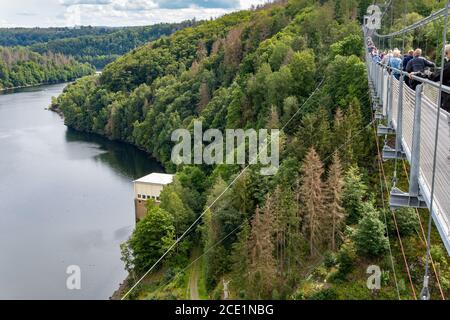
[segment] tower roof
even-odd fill
[[[144,183],[162,185],[166,185],[172,183],[174,175],[168,174],[157,173],[153,173],[134,181],[136,183]]]

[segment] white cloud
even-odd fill
[[[37,26],[43,27],[56,26],[90,25],[105,26],[119,26],[148,25],[163,22],[178,22],[189,19],[210,19],[240,9],[248,9],[253,5],[266,4],[267,0],[170,0],[144,0],[24,0],[16,0],[5,3],[0,11],[0,26],[16,26],[32,27]],[[25,11],[30,15],[19,14]]]
[[[249,9],[250,7],[254,5],[255,6],[264,4],[270,1],[266,0],[240,0],[240,8],[243,9]]]
[[[7,28],[11,26],[6,20],[2,19],[0,19],[0,28]]]
[[[107,5],[112,3],[114,1],[112,0],[60,0],[60,3],[65,6],[80,5]]]
[[[154,9],[158,8],[158,4],[152,1],[144,0],[115,0],[112,7],[114,10],[123,11],[142,11]]]

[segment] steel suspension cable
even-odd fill
[[[394,213],[391,210],[391,212],[396,230],[397,234],[397,238],[398,238],[402,255],[407,273],[410,284],[414,299],[417,300],[417,297],[412,278],[408,262],[407,261],[403,243],[398,226],[398,224]],[[389,189],[385,172],[384,167],[382,163],[382,159],[381,152],[379,147],[378,138],[376,138],[377,141],[378,160],[380,171],[380,179],[382,178],[384,182],[385,188],[387,190]],[[383,206],[385,212],[386,210],[383,187],[382,192]],[[376,133],[375,136],[376,137]]]
[[[439,287],[440,294],[442,298],[442,300],[445,300],[445,296],[443,291],[438,273],[435,265],[434,260],[431,255],[430,260],[436,278],[438,289]],[[422,222],[421,219],[418,208],[414,208],[417,216],[418,218],[419,224],[421,231],[422,235],[420,238],[422,242],[426,245],[427,241],[427,240],[424,227]],[[409,181],[409,174],[406,165],[406,161],[402,160],[403,167],[404,173],[408,181]]]
[[[398,299],[401,300],[400,292],[396,274],[394,261],[393,257],[392,250],[389,238],[389,235],[387,219],[385,201],[384,190],[383,186],[382,175],[381,165],[379,159],[381,155],[380,153],[380,149],[378,141],[378,136],[377,138],[375,134],[375,138],[377,142],[378,158],[378,163],[380,182],[381,196],[383,208],[383,212],[385,228],[386,233],[388,238],[389,246],[388,246],[391,263],[391,266],[393,270],[394,274],[394,282],[395,282]]]
[[[383,35],[378,34],[380,33],[375,32],[374,34],[379,38],[388,38],[407,33],[414,30],[418,28],[429,24],[439,19],[447,14],[448,14],[448,8],[444,8],[433,13],[429,16],[414,23],[398,31]]]

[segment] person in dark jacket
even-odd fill
[[[450,45],[446,45],[445,48],[446,61],[444,65],[442,84],[450,87]],[[441,107],[448,112],[450,112],[450,94],[446,93],[447,92],[442,92],[442,100]],[[431,80],[436,82],[440,82],[441,74],[441,70],[437,70],[430,78]]]
[[[407,72],[411,75],[415,75],[421,77],[425,77],[424,74],[425,70],[427,67],[431,68],[435,68],[435,64],[422,57],[422,50],[417,48],[414,52],[414,58],[408,62],[407,66],[406,67],[406,72]],[[410,86],[414,91],[416,88],[420,83],[420,82],[416,80],[410,79]]]
[[[415,51],[411,50],[403,57],[402,66],[403,66],[402,70],[406,72],[406,68],[410,60],[411,61],[414,57],[414,52]],[[410,79],[408,77],[404,77],[405,81],[405,82],[409,87],[410,85]]]

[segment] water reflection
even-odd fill
[[[132,180],[154,171],[162,172],[161,166],[145,153],[129,145],[111,141],[102,137],[78,132],[66,128],[61,118],[55,113],[46,110],[53,96],[58,96],[65,86],[61,85],[22,89],[10,94],[0,94],[0,299],[108,299],[126,276],[123,263],[120,259],[120,245],[130,236],[135,225],[133,188]],[[82,271],[82,290],[67,290],[66,285],[67,276],[66,269],[68,265],[79,265]]]
[[[147,154],[133,146],[123,143],[110,140],[95,134],[89,134],[81,132],[68,128],[65,136],[67,143],[88,144],[99,152],[92,158],[106,164],[111,167],[117,172],[128,178],[137,179],[151,172],[163,173],[164,171],[161,165]],[[83,146],[82,150],[86,150],[86,146]],[[73,145],[68,149],[73,150]],[[81,155],[77,153],[79,157]]]

